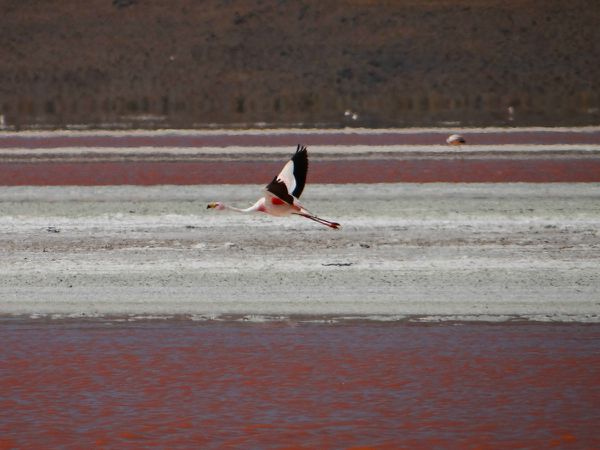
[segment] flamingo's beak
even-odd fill
[[[207,209],[215,208],[216,207],[216,203],[212,202],[207,205]]]

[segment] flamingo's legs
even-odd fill
[[[327,226],[334,229],[338,229],[342,226],[338,223],[326,220],[310,214],[302,212],[298,213],[293,213],[303,217],[307,218],[316,222]]]

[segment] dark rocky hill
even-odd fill
[[[600,3],[596,0],[547,1],[529,0],[331,0],[177,0],[63,0],[52,2],[37,0],[1,0],[0,5],[0,111],[7,126],[21,128],[78,125],[96,127],[163,127],[192,128],[219,125],[319,126],[508,125],[587,125],[600,123]]]

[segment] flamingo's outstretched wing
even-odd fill
[[[290,205],[294,205],[294,197],[288,193],[286,186],[283,182],[276,178],[266,187],[266,191],[267,196],[274,196],[278,198],[282,201]]]
[[[293,204],[294,198],[299,198],[304,188],[308,169],[308,159],[307,150],[305,146],[298,145],[297,149],[291,160],[287,162],[281,171],[266,188],[267,191],[280,198],[287,203]]]

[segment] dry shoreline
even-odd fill
[[[0,314],[34,317],[131,316],[185,316],[201,320],[230,317],[253,320],[287,317],[358,318],[377,320],[403,320],[413,316],[425,320],[515,320],[600,322],[600,235],[599,184],[508,184],[438,184],[308,185],[304,200],[309,208],[324,217],[339,220],[345,227],[338,233],[297,218],[283,219],[206,212],[205,203],[217,199],[242,206],[260,193],[261,185],[223,186],[1,187],[0,202],[3,214],[0,220]]]

